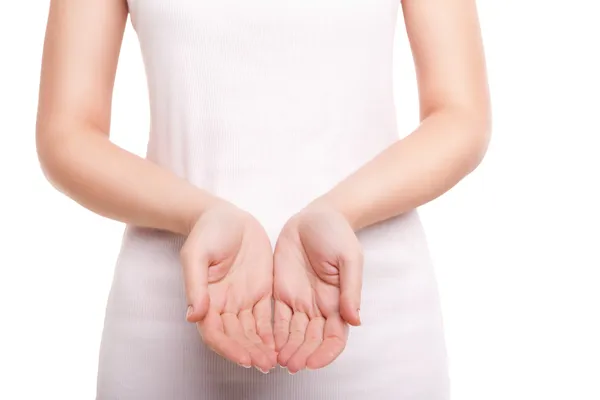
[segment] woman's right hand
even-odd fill
[[[229,203],[223,201],[207,209],[196,222],[181,250],[181,255],[188,306],[186,319],[196,324],[204,343],[218,354],[245,367],[254,366],[265,373],[275,366],[277,361],[271,324],[271,306],[273,275],[273,264],[272,249],[268,236],[259,222],[249,214]]]

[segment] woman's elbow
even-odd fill
[[[492,126],[490,118],[486,117],[479,121],[474,121],[471,134],[472,148],[472,157],[471,170],[476,169],[481,163],[487,153],[491,139]]]
[[[48,181],[56,188],[60,190],[65,173],[65,169],[68,168],[68,144],[65,139],[66,135],[62,133],[68,130],[64,127],[58,127],[38,122],[36,129],[36,151],[41,170]]]
[[[487,152],[491,139],[492,125],[491,110],[487,107],[474,107],[461,112],[461,117],[462,124],[465,128],[463,131],[468,150],[465,155],[467,168],[470,172],[476,169],[482,162]]]

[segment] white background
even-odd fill
[[[421,209],[436,266],[445,316],[454,400],[576,400],[600,399],[600,67],[600,9],[592,0],[479,0],[479,6],[487,55],[495,121],[493,143],[482,166],[445,196]],[[96,366],[105,303],[120,242],[122,225],[93,215],[52,189],[40,172],[35,152],[34,133],[40,61],[49,0],[0,1],[0,325],[0,399],[94,399]],[[135,33],[128,25],[116,84],[112,133],[115,142],[142,155],[147,138],[148,118],[145,79]],[[417,123],[416,89],[406,36],[400,17],[396,57],[396,96],[401,134],[407,134]]]

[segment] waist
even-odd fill
[[[352,172],[352,168],[346,165],[308,164],[300,165],[274,165],[268,166],[260,165],[248,166],[244,168],[237,166],[224,169],[218,169],[214,167],[192,168],[186,174],[186,178],[190,183],[234,204],[239,207],[249,212],[262,222],[267,230],[271,230],[273,234],[280,229],[285,221],[312,201],[328,191]]]

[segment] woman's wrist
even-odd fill
[[[232,205],[225,200],[209,193],[203,190],[194,188],[194,192],[187,196],[186,196],[179,209],[180,212],[177,219],[175,228],[176,232],[186,236],[190,233],[193,228],[202,215],[212,208],[219,206]]]
[[[345,198],[332,191],[331,191],[313,201],[306,207],[312,209],[316,209],[334,212],[342,216],[348,223],[355,232],[363,228],[359,215],[352,206],[349,198]]]

